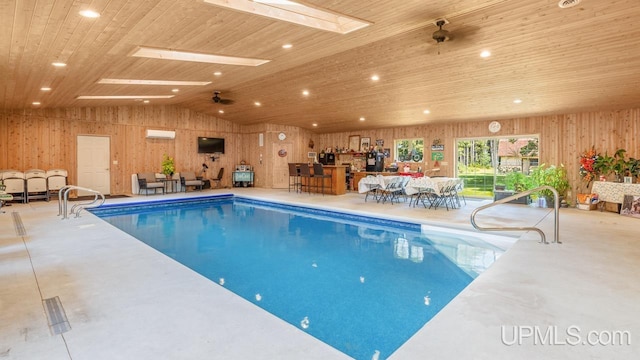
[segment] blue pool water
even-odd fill
[[[232,197],[168,201],[152,205],[147,204],[106,206],[93,212],[108,222],[240,296],[356,359],[386,358],[414,334],[502,253],[500,249],[467,236],[433,232],[424,235],[419,224],[404,223]]]

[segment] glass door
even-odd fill
[[[485,198],[493,198],[496,190],[501,191],[524,191],[528,186],[529,173],[538,165],[539,151],[539,144],[538,135],[533,136],[460,139],[456,141],[457,154],[456,161],[456,176],[464,179],[464,189],[463,194],[467,196]]]

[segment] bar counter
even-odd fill
[[[342,195],[346,193],[346,165],[323,165],[323,171],[325,175],[331,175],[331,178],[327,178],[323,179],[324,183],[324,188],[325,194],[338,195]],[[311,188],[311,192],[322,192],[322,187],[316,191],[316,181],[319,179],[313,179],[312,177],[311,182],[312,186]],[[303,178],[302,180],[306,191],[308,188],[306,187],[308,179]],[[313,175],[313,166],[311,166],[311,172]]]

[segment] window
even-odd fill
[[[395,140],[395,160],[401,162],[422,162],[424,155],[424,141],[421,137],[420,139],[405,139]]]

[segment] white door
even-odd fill
[[[83,187],[92,189],[100,192],[105,195],[110,194],[110,138],[107,136],[77,136],[77,185]],[[87,195],[92,194],[84,191],[78,191],[78,196]]]

